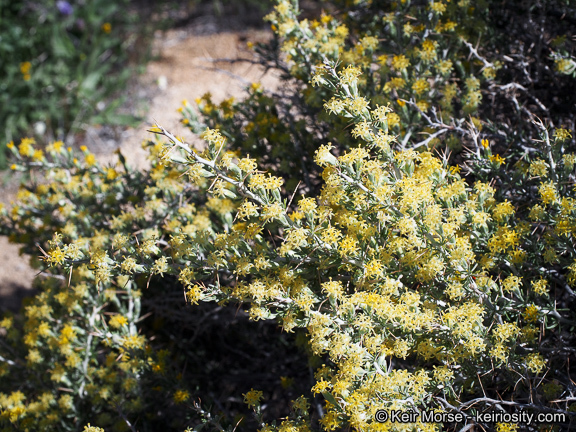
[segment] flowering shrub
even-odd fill
[[[31,254],[40,245],[44,271],[38,282],[39,293],[24,309],[24,314],[2,319],[0,421],[4,427],[76,430],[89,422],[114,429],[153,430],[163,423],[173,430],[196,429],[281,431],[336,430],[467,430],[476,425],[501,431],[539,428],[538,424],[481,421],[479,415],[487,410],[554,414],[565,429],[573,414],[574,387],[570,378],[573,337],[576,254],[572,242],[576,225],[572,131],[536,121],[533,127],[540,135],[531,152],[518,160],[499,153],[478,118],[465,127],[466,116],[480,111],[481,80],[494,80],[491,72],[480,77],[474,68],[439,71],[442,60],[455,64],[477,49],[463,38],[447,49],[449,27],[470,23],[469,4],[431,2],[425,15],[407,15],[409,4],[397,4],[378,26],[361,13],[348,12],[346,25],[327,15],[313,23],[297,22],[296,6],[281,0],[270,18],[294,64],[283,69],[294,78],[285,94],[270,94],[253,84],[245,101],[214,104],[208,96],[199,101],[200,117],[185,103],[183,121],[200,133],[207,146],[201,151],[157,124],[151,129],[155,137],[143,144],[150,150],[151,170],[132,171],[120,153],[117,165],[102,167],[85,148],[80,155],[56,141],[42,153],[29,138],[11,146],[15,170],[41,171],[40,180],[24,185],[13,208],[2,210],[2,230]],[[186,369],[200,351],[193,337],[180,338],[191,314],[207,303],[242,305],[252,321],[274,322],[308,353],[313,382],[300,381],[290,409],[271,417],[267,411],[268,393],[260,391],[257,380],[240,396],[256,415],[252,420],[231,419],[222,407],[210,410]],[[468,180],[450,158],[427,149],[434,139],[448,135],[473,145],[466,166]],[[459,413],[444,425],[412,415],[408,424],[381,417],[381,411]],[[169,307],[170,325],[146,322],[149,313],[161,318],[162,306]],[[441,88],[454,84],[456,98],[443,107]],[[192,307],[185,309],[170,300],[175,292]],[[384,88],[395,78],[404,79],[407,87]],[[450,123],[441,119],[437,106],[450,113]],[[461,36],[474,36],[479,29],[471,26]],[[423,132],[429,135],[422,144],[412,138]],[[396,44],[379,43],[392,34]],[[416,42],[411,54],[399,51]],[[278,381],[289,388],[289,376]]]
[[[183,107],[183,122],[198,134],[207,126],[222,131],[234,146],[257,158],[262,167],[273,169],[290,182],[301,180],[308,189],[316,186],[317,168],[313,161],[314,152],[326,139],[343,149],[356,145],[354,137],[346,132],[350,117],[327,117],[345,108],[333,101],[331,91],[320,86],[324,60],[338,61],[343,68],[352,65],[363,73],[356,83],[367,101],[384,106],[388,104],[394,109],[389,118],[390,132],[397,136],[397,147],[419,149],[448,148],[452,153],[452,162],[462,163],[462,148],[480,148],[480,134],[489,138],[499,151],[507,150],[509,158],[518,161],[526,151],[533,151],[534,140],[539,139],[540,129],[532,123],[538,118],[545,118],[553,124],[572,127],[570,95],[575,91],[570,64],[575,61],[572,19],[576,11],[563,1],[546,2],[533,9],[504,7],[488,2],[430,2],[426,1],[384,2],[363,1],[349,2],[335,1],[326,9],[335,11],[315,19],[298,19],[299,9],[289,2],[283,2],[268,17],[277,38],[267,45],[260,44],[254,47],[266,67],[279,69],[290,84],[272,95],[254,85],[246,101],[227,100],[217,106],[208,94],[198,101],[202,119],[198,121],[191,107]],[[539,51],[525,50],[524,46],[540,46]],[[539,24],[529,27],[521,20],[528,20]],[[274,157],[282,157],[282,164],[273,164]],[[542,34],[550,34],[550,39],[543,40]],[[270,140],[283,145],[271,146]]]

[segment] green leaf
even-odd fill
[[[88,74],[81,83],[80,86],[80,91],[84,93],[88,93],[93,92],[96,88],[97,85],[100,80],[101,74],[97,72],[93,72],[93,73]]]
[[[272,193],[273,198],[277,201],[281,201],[281,197],[279,189],[275,189],[271,191]]]
[[[140,119],[136,116],[129,114],[119,114],[112,112],[107,112],[96,116],[92,117],[92,122],[98,124],[105,124],[117,126],[135,126],[139,124]]]
[[[231,199],[235,199],[239,197],[232,191],[228,189],[224,189],[223,192],[223,194],[227,197]]]
[[[72,57],[75,51],[74,46],[72,42],[67,36],[55,31],[52,36],[52,46],[54,53],[56,57],[61,57],[68,58]]]
[[[324,391],[326,392],[322,392],[322,394],[326,400],[336,407],[339,410],[337,411],[343,412],[343,410],[338,402],[335,398],[331,393]]]

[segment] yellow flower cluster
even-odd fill
[[[171,377],[170,362],[180,356],[154,352],[154,342],[139,331],[140,313],[157,290],[137,291],[137,284],[169,284],[173,274],[183,286],[183,301],[246,302],[251,319],[276,319],[287,333],[301,329],[313,362],[322,355],[328,364],[315,370],[312,392],[325,398],[320,423],[324,429],[385,430],[399,426],[374,422],[375,410],[426,407],[446,396],[456,405],[470,391],[479,391],[488,372],[496,366],[515,373],[542,373],[548,361],[536,349],[540,321],[555,319],[558,312],[546,304],[558,277],[525,262],[540,259],[565,267],[568,284],[576,284],[576,264],[568,247],[555,247],[576,232],[576,202],[556,176],[553,154],[535,158],[518,173],[540,178],[539,204],[519,205],[516,196],[497,189],[498,180],[483,176],[471,189],[453,166],[428,150],[462,127],[462,121],[437,130],[438,110],[473,112],[482,100],[481,81],[464,70],[454,75],[462,63],[454,52],[463,40],[448,46],[441,33],[455,29],[454,14],[465,3],[431,2],[426,16],[409,17],[403,2],[395,2],[381,24],[395,39],[350,31],[351,17],[322,16],[318,21],[299,20],[293,3],[280,0],[269,18],[295,78],[321,88],[303,87],[302,96],[315,111],[325,105],[321,120],[331,128],[324,145],[317,146],[318,136],[311,133],[315,147],[300,148],[304,159],[314,154],[315,171],[306,172],[305,196],[298,196],[298,183],[283,175],[293,167],[281,157],[306,141],[293,140],[268,93],[256,83],[249,88],[249,115],[238,120],[234,100],[215,105],[208,94],[200,100],[202,113],[213,121],[202,135],[208,146],[200,153],[159,126],[152,130],[170,143],[148,142],[152,163],[151,171],[137,175],[121,165],[103,167],[85,147],[79,159],[59,141],[41,151],[30,138],[8,146],[20,164],[46,168],[46,182],[20,192],[21,203],[5,214],[16,239],[35,233],[49,246],[44,253],[45,263],[69,270],[70,288],[59,277],[44,283],[38,301],[26,307],[22,340],[23,364],[37,371],[49,363],[50,384],[74,387],[73,394],[0,394],[1,417],[14,424],[29,419],[45,428],[56,425],[56,410],[69,414],[88,400],[107,413],[111,407],[139,418],[143,401],[136,401],[147,371],[163,381],[152,389],[167,396],[172,409],[188,405],[192,395],[180,375],[172,388],[165,387]],[[309,403],[301,397],[294,402],[294,416],[261,430],[308,431]],[[504,157],[494,154],[486,137],[476,150],[490,169],[506,170]],[[264,394],[253,389],[244,395],[245,402],[258,412]],[[17,320],[2,319],[2,336],[14,337]],[[559,146],[571,136],[569,130],[557,129],[554,136]],[[215,128],[240,123],[238,136]],[[387,53],[383,39],[408,48]],[[563,169],[571,172],[576,156],[566,154]],[[290,126],[301,132],[310,126],[305,120]],[[437,426],[417,423],[405,427],[429,430]],[[484,66],[486,78],[495,73],[496,66]],[[469,127],[480,130],[481,121],[471,118]],[[272,167],[279,169],[275,176],[259,169]],[[245,157],[231,145],[254,152]],[[520,342],[528,357],[515,351]],[[60,234],[46,238],[55,225]],[[153,305],[163,310],[165,297]],[[149,328],[166,325],[159,318]],[[417,145],[420,134],[430,137]],[[521,221],[526,212],[531,221]]]
[[[260,403],[258,402],[262,399],[263,395],[262,391],[259,391],[252,389],[250,391],[243,395],[245,403],[250,407],[255,407]]]

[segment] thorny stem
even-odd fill
[[[483,403],[495,405],[499,405],[514,406],[520,408],[528,408],[540,411],[548,412],[553,413],[564,413],[572,415],[576,415],[576,413],[564,410],[550,408],[532,403],[526,404],[514,401],[498,400],[486,397],[479,398],[473,399],[469,401],[461,403],[460,407],[461,409],[469,407],[478,403]],[[442,398],[436,398],[440,400]]]
[[[553,157],[552,152],[552,148],[550,143],[550,139],[548,131],[542,120],[538,119],[538,121],[532,121],[541,131],[543,135],[543,141],[542,141],[545,145],[549,163],[550,163],[551,172],[551,176],[554,183],[558,183],[558,179],[556,173],[556,164]]]
[[[470,52],[471,56],[472,55],[483,63],[485,68],[490,67],[494,67],[493,63],[489,62],[483,57],[479,54],[477,50],[472,44],[465,40],[465,39],[461,38],[460,41],[469,48]]]
[[[85,352],[85,356],[84,361],[82,366],[83,374],[83,378],[78,393],[82,398],[84,394],[84,389],[86,381],[88,366],[89,361],[92,354],[92,342],[94,333],[90,332],[87,339]],[[95,323],[95,319],[101,309],[99,308],[93,307],[92,313],[89,318],[89,327],[93,328]]]
[[[215,161],[210,161],[200,156],[191,149],[189,145],[181,141],[161,126],[157,124],[155,126],[161,130],[161,132],[151,130],[150,132],[166,136],[173,144],[181,148],[195,159],[196,162],[209,167],[216,173],[218,177],[235,186],[240,194],[262,205],[267,204],[261,198],[249,190],[242,181],[237,181],[225,175],[216,165]]]

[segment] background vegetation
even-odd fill
[[[33,133],[39,138],[65,139],[68,134],[82,130],[85,124],[104,123],[126,123],[134,120],[118,115],[117,110],[122,101],[119,93],[135,70],[134,63],[129,65],[130,57],[141,56],[145,53],[137,51],[136,45],[143,42],[146,32],[140,27],[136,33],[137,14],[133,12],[127,12],[130,2],[115,2],[104,0],[85,2],[52,1],[44,2],[22,1],[3,1],[0,7],[0,29],[2,36],[0,43],[0,55],[3,60],[3,66],[0,70],[1,91],[0,112],[2,134],[0,140],[4,143]]]

